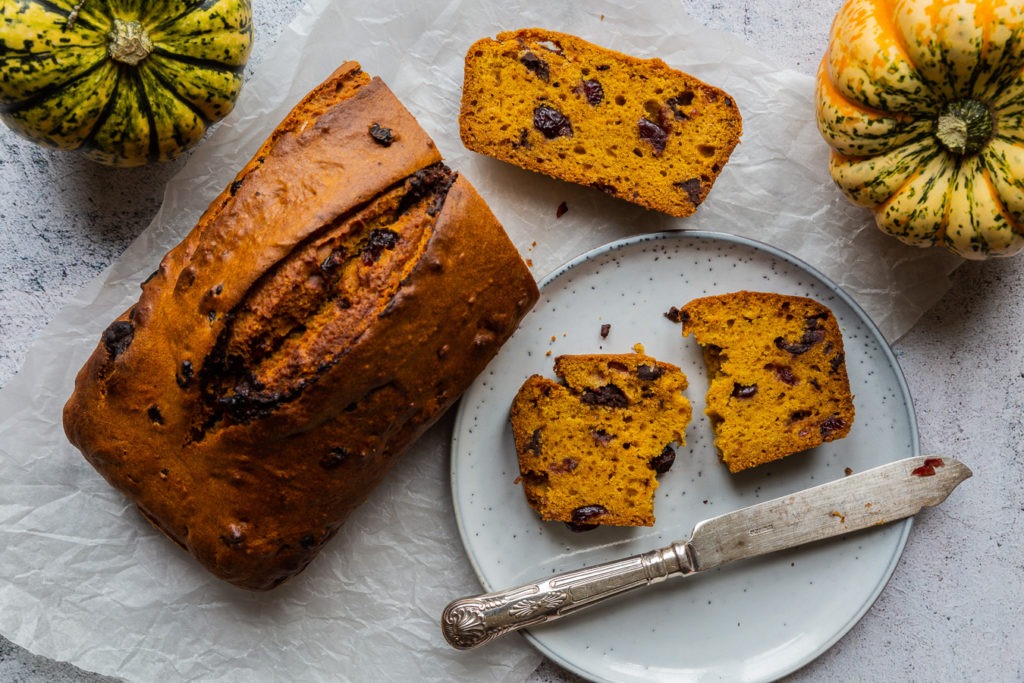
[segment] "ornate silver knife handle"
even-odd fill
[[[667,547],[555,576],[549,579],[498,592],[458,599],[450,603],[442,613],[441,622],[443,634],[449,644],[458,649],[470,649],[511,631],[551,621],[624,592],[660,582],[674,575],[685,575],[695,571],[689,544],[677,542]]]

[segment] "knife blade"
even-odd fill
[[[449,644],[458,649],[471,649],[509,632],[555,620],[617,595],[677,576],[687,576],[735,561],[780,551],[913,516],[924,507],[939,505],[962,482],[972,475],[971,470],[959,460],[934,456],[920,456],[896,461],[788,495],[701,521],[695,527],[690,538],[659,549],[549,577],[544,580],[501,591],[457,599],[448,604],[441,616],[442,633]]]

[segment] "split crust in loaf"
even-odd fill
[[[475,42],[467,52],[459,123],[462,140],[468,149],[560,179],[593,187],[625,200],[675,216],[687,217],[704,201],[740,139],[743,121],[734,100],[726,93],[655,58],[641,59],[601,47],[569,34],[536,28],[505,32]]]
[[[854,420],[855,410],[846,367],[842,332],[830,308],[810,298],[766,292],[742,291],[696,299],[679,309],[685,337],[692,334],[703,349],[709,380],[705,410],[715,431],[715,443],[726,466],[734,473],[785,457],[849,435]]]
[[[562,521],[579,531],[598,525],[631,526],[652,526],[655,522],[653,497],[659,485],[658,476],[670,468],[675,456],[674,445],[685,445],[685,430],[691,417],[691,405],[683,394],[688,380],[678,367],[639,353],[619,354],[565,355],[555,359],[554,371],[560,382],[536,374],[526,379],[511,404],[510,417],[519,465],[520,479],[527,502],[546,521]]]
[[[242,588],[271,589],[303,570],[394,464],[398,456],[456,400],[507,339],[539,295],[532,276],[489,208],[466,180],[445,166],[433,142],[385,85],[349,61],[297,105],[145,283],[139,301],[109,326],[80,374],[63,414],[67,437],[111,484],[126,494],[155,526],[191,553],[213,574]]]

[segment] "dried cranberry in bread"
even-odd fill
[[[464,83],[459,122],[462,140],[468,149],[567,181],[590,186],[639,205],[682,217],[692,214],[708,194],[739,140],[742,130],[741,116],[733,99],[723,91],[671,67],[659,59],[641,59],[600,47],[568,34],[534,28],[502,33],[475,42],[466,53]]]
[[[725,464],[734,473],[845,437],[852,427],[855,411],[846,367],[842,334],[832,310],[810,298],[766,292],[741,291],[696,299],[686,304],[679,312],[684,336],[692,334],[701,346],[708,369],[709,381],[705,410],[715,431],[715,443]]]
[[[533,278],[497,220],[467,181],[444,166],[434,143],[384,84],[348,62],[298,104],[144,285],[139,301],[109,326],[78,378],[63,415],[67,436],[110,483],[125,493],[149,520],[220,578],[247,589],[270,589],[302,570],[394,464],[397,457],[458,398],[514,329],[539,295]]]

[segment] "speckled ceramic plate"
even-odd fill
[[[488,368],[462,399],[453,440],[452,481],[454,506],[467,555],[486,590],[499,590],[549,575],[653,549],[689,536],[696,521],[844,476],[845,470],[861,471],[889,461],[918,454],[918,436],[910,396],[896,360],[875,326],[848,296],[811,267],[772,247],[732,236],[687,231],[655,234],[613,243],[583,255],[557,270],[541,284],[541,300]],[[873,604],[896,566],[910,529],[910,520],[684,578],[677,578],[524,633],[531,643],[560,665],[594,681],[770,681],[790,673],[817,657],[843,636]],[[523,498],[507,412],[516,391],[531,373],[553,376],[553,357],[563,353],[628,352],[639,342],[654,357],[679,365],[689,377],[694,416],[671,471],[661,476],[655,507],[657,522],[653,528],[604,528],[573,534],[561,523],[542,523]],[[832,309],[841,326],[857,415],[849,437],[738,475],[729,475],[716,454],[710,425],[703,412],[707,378],[698,345],[663,313],[696,297],[744,289],[812,296]],[[599,332],[606,323],[611,330],[604,339]]]

